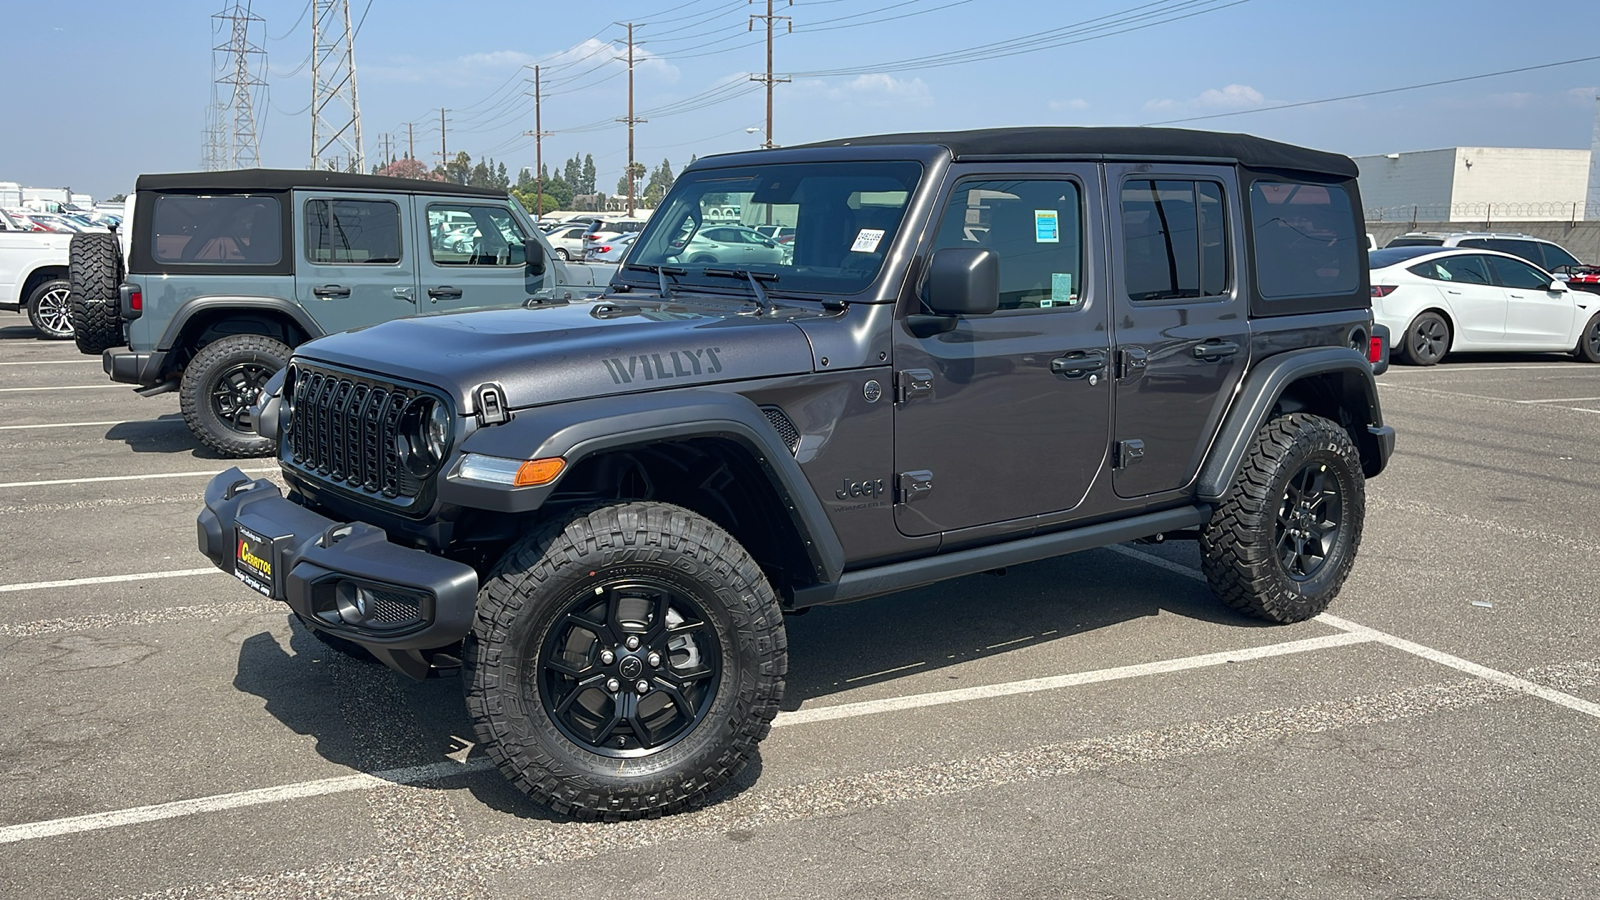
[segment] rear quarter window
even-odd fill
[[[1252,182],[1250,193],[1255,278],[1259,296],[1266,301],[1351,297],[1360,294],[1365,238],[1349,194],[1342,185],[1263,180]]]
[[[282,260],[282,206],[276,196],[240,195],[209,196],[189,195],[161,195],[155,198],[150,230],[150,252],[155,261],[165,264],[191,264],[211,266],[271,266]]]

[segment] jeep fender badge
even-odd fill
[[[484,426],[502,424],[510,419],[503,390],[497,383],[485,383],[474,389],[473,394],[479,424]]]

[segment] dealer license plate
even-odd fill
[[[241,581],[269,598],[274,597],[273,544],[271,539],[260,535],[245,527],[236,525],[236,547],[235,574]]]

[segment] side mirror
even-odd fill
[[[937,316],[987,315],[996,311],[999,303],[998,278],[999,262],[997,254],[987,248],[943,248],[935,252],[929,264],[926,306]]]
[[[529,239],[524,242],[524,251],[526,255],[526,272],[531,277],[541,277],[545,274],[546,266],[543,244],[538,239]]]
[[[1547,291],[1553,293],[1562,293],[1566,292],[1570,289],[1568,285],[1564,280],[1557,278],[1547,287]]]

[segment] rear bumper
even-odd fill
[[[233,467],[209,482],[197,524],[199,551],[221,570],[234,573],[240,526],[271,541],[269,577],[259,590],[284,603],[315,629],[358,643],[394,669],[416,678],[426,677],[430,665],[420,651],[448,647],[465,636],[473,624],[478,583],[477,572],[469,566],[389,542],[383,529],[361,522],[339,523],[287,500],[272,482],[252,479]]]
[[[1378,473],[1386,468],[1395,448],[1396,434],[1393,426],[1383,425],[1368,426],[1368,431],[1373,437],[1376,445],[1378,456]]]
[[[102,354],[102,368],[114,382],[145,386],[151,386],[162,382],[161,373],[165,366],[167,354],[161,351],[136,352],[124,347],[106,349]]]

